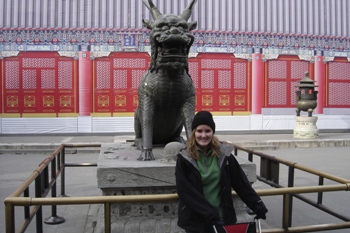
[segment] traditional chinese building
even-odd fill
[[[150,60],[149,30],[142,26],[142,19],[151,19],[148,9],[143,5],[142,0],[69,0],[0,0],[0,56],[1,84],[0,107],[0,133],[76,133],[133,132],[133,113],[138,103],[137,90],[141,77],[148,67]],[[295,124],[296,86],[306,71],[317,84],[318,95],[317,106],[314,115],[318,116],[318,129],[349,129],[350,121],[350,27],[349,19],[350,1],[336,0],[198,0],[189,21],[198,20],[198,28],[192,32],[195,38],[190,55],[190,71],[197,93],[196,110],[209,110],[213,112],[219,130],[291,130]],[[180,14],[190,1],[186,0],[153,0],[162,13]]]

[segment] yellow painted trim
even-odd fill
[[[56,113],[22,113],[22,118],[46,118],[50,117],[51,118],[56,117]]]
[[[220,112],[222,111],[218,112],[214,111],[209,111],[211,112],[213,116],[231,116],[232,114],[233,113],[229,111],[228,113],[228,111],[224,111]]]
[[[13,114],[3,113],[4,114],[0,114],[1,117],[6,118],[20,118],[20,114],[18,113]]]
[[[233,112],[233,116],[247,116],[251,115],[251,112],[247,112],[245,111],[243,112]]]
[[[109,112],[105,112],[107,113],[91,113],[91,116],[96,117],[111,117],[111,113]]]
[[[58,113],[58,117],[76,117],[79,115],[76,113]]]
[[[134,116],[134,112],[113,112],[113,116],[120,117],[133,117]]]

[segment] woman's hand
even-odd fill
[[[263,200],[259,200],[255,205],[253,209],[253,210],[256,215],[255,219],[264,219],[265,221],[266,217],[266,213],[268,212],[268,210],[262,201]]]

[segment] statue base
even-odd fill
[[[303,116],[296,116],[296,127],[293,132],[293,136],[294,138],[305,139],[315,139],[319,137],[319,131],[316,125],[316,123],[318,119],[318,117],[312,116],[313,117]]]
[[[102,144],[98,161],[97,172],[98,187],[102,190],[102,195],[108,196],[117,195],[124,195],[171,194],[176,193],[175,176],[175,161],[170,161],[164,154],[164,147],[157,147],[152,149],[156,160],[148,161],[141,161],[137,160],[141,153],[132,143],[125,143],[108,143]],[[161,233],[168,232],[185,232],[177,226],[178,201],[170,201],[168,202],[129,203],[111,204],[111,228],[112,232],[126,232],[130,233],[147,232],[153,233],[157,232]],[[253,221],[253,216],[248,215],[243,202],[238,198],[234,201],[237,215],[239,222],[249,221]],[[256,166],[251,162],[237,158],[251,183],[256,182]],[[94,229],[94,233],[104,233],[104,209],[102,205],[98,211],[96,218],[96,224]]]

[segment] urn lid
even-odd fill
[[[315,81],[310,78],[309,77],[309,73],[307,72],[305,72],[305,74],[304,78],[300,80],[300,84],[295,87],[319,87],[313,83],[317,82]]]

